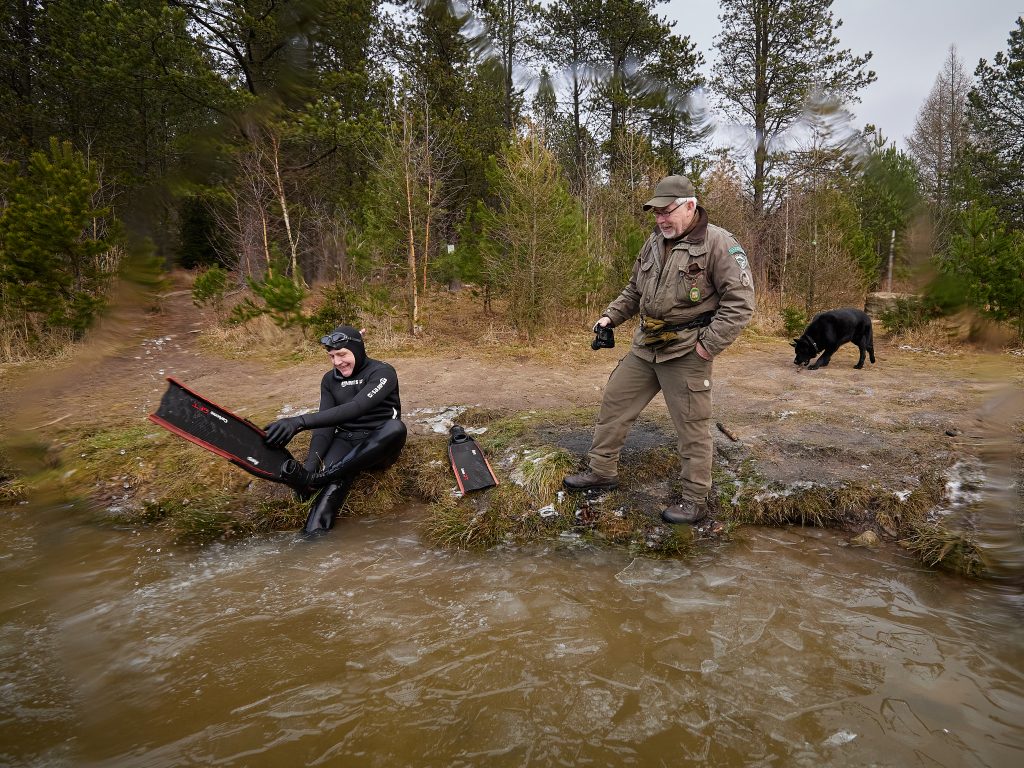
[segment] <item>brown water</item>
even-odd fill
[[[836,534],[813,529],[754,530],[687,561],[656,561],[589,546],[568,537],[552,545],[474,553],[439,551],[424,545],[416,533],[417,510],[378,519],[343,519],[330,535],[311,542],[284,535],[199,550],[158,545],[148,534],[95,527],[76,509],[35,511],[21,506],[0,516],[0,763],[13,766],[450,766],[645,765],[786,766],[1016,766],[1024,764],[1024,604],[1018,593],[924,570],[897,552],[843,548]]]

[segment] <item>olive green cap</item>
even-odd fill
[[[655,188],[653,198],[643,205],[643,210],[648,211],[652,208],[662,208],[671,204],[677,199],[695,197],[695,189],[690,180],[683,176],[673,174],[662,179]]]

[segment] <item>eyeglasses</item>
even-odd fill
[[[350,336],[342,332],[333,332],[320,338],[320,343],[324,346],[330,348],[336,348],[347,342],[353,342],[363,344],[363,340],[359,338]]]
[[[662,217],[667,216],[672,213],[680,207],[685,201],[683,202],[677,202],[674,206],[659,209],[653,208],[651,210],[655,217]]]

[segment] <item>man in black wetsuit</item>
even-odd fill
[[[266,426],[266,443],[275,447],[285,446],[299,430],[313,430],[309,452],[304,465],[289,460],[282,472],[284,479],[302,495],[311,495],[321,488],[320,495],[313,504],[305,526],[307,535],[330,529],[356,475],[363,470],[386,468],[396,460],[406,440],[406,427],[402,421],[398,382],[395,369],[387,363],[367,357],[361,333],[352,326],[340,326],[321,339],[334,368],[322,377],[319,412],[281,419]]]

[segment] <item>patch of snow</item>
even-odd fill
[[[846,731],[837,731],[822,743],[827,746],[840,746],[854,740],[857,736],[856,734]]]
[[[780,491],[774,490],[766,490],[758,493],[755,497],[755,501],[760,501],[778,498],[785,498],[799,491],[806,490],[816,487],[817,484],[811,481],[798,481],[789,485]]]
[[[469,406],[446,406],[439,408],[417,408],[408,413],[408,418],[415,423],[428,427],[432,431],[440,434],[447,433],[454,424],[459,415],[466,411]],[[481,434],[485,429],[476,428],[466,429],[467,434]]]
[[[982,500],[983,495],[980,489],[985,487],[987,481],[983,468],[960,459],[945,472],[946,483],[943,503],[929,512],[929,519],[933,521],[941,517],[947,516]]]
[[[303,408],[297,408],[289,404],[284,404],[275,419],[279,419],[303,415],[316,412],[317,409],[311,407]]]

